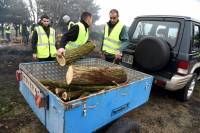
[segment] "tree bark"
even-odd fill
[[[101,85],[83,85],[85,86],[81,85],[66,85],[68,84],[64,81],[47,80],[46,80],[40,80],[41,83],[48,89],[56,93],[57,95],[57,90],[58,92],[60,88],[61,89],[69,92],[72,91],[78,91],[83,90],[85,93],[85,91],[88,92],[97,92],[103,90],[108,90],[113,88],[117,86],[113,85],[114,86]]]
[[[40,81],[44,86],[48,86],[52,88],[65,88],[65,89],[69,87],[69,85],[67,85],[67,83],[63,81],[47,80],[49,79],[45,80],[40,80]]]
[[[123,69],[122,67],[117,67],[119,66],[113,67],[105,67],[85,66],[71,66],[73,65],[69,66],[66,76],[66,80],[68,85],[72,84],[75,85],[111,85],[118,84],[126,82],[127,78],[127,74],[126,73]]]
[[[67,101],[79,98],[81,96],[83,92],[81,91],[78,91],[74,92],[63,92],[62,95],[62,99],[65,101]]]
[[[71,50],[67,50],[65,51],[65,55],[61,57],[56,56],[58,57],[56,57],[57,61],[58,62],[60,66],[65,66],[67,63],[67,65],[70,64],[78,59],[79,59],[84,56],[88,55],[95,47],[95,43],[94,45],[93,42],[87,42],[87,43],[83,45],[78,47],[79,48],[75,48]]]
[[[56,95],[60,96],[62,93],[66,92],[66,89],[60,88],[55,88],[55,90],[54,90]]]

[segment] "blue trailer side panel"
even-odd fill
[[[46,117],[45,113],[45,109],[43,108],[38,108],[35,103],[35,98],[31,92],[28,88],[24,83],[25,82],[21,81],[19,82],[20,88],[20,90],[22,94],[26,100],[27,102],[30,106],[33,111],[37,116],[43,124],[44,125],[46,125],[45,120],[45,115]]]
[[[86,103],[83,102],[82,105],[77,108],[74,108],[70,110],[66,110],[65,113],[65,133],[90,133],[112,121],[118,118],[127,112],[139,106],[147,101],[148,101],[149,96],[151,88],[153,78],[151,77],[149,78],[144,79],[146,80],[142,80],[132,83],[125,87],[107,92],[96,96],[95,97],[91,97],[85,101]]]
[[[58,99],[58,97],[54,95],[51,94],[53,93],[49,93],[49,108],[45,111],[47,111],[46,114],[47,118],[46,121],[47,125],[46,126],[49,132],[54,133],[64,133],[64,106],[60,103],[60,99]]]

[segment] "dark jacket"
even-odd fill
[[[76,41],[78,37],[79,31],[79,26],[76,24],[72,26],[69,31],[62,36],[61,41],[61,48],[65,48],[66,44],[70,41]],[[82,20],[79,22],[83,23],[83,24],[85,28],[86,31],[89,27],[89,25],[84,21]]]
[[[22,36],[29,36],[29,32],[27,28],[28,28],[26,24],[23,24],[22,27]]]

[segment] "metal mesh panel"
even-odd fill
[[[65,80],[66,70],[67,72],[67,66],[63,67],[59,66],[56,62],[34,62],[32,63],[26,63],[20,64],[20,69],[30,74],[39,80],[43,79],[60,80]],[[107,62],[104,60],[93,58],[89,58],[87,59],[83,59],[78,61],[73,65],[90,66],[118,66],[118,65]],[[128,80],[128,82],[131,82],[143,79],[149,75],[137,71],[121,66],[122,67],[123,67],[127,74]]]
[[[35,78],[39,80],[43,79],[60,80],[65,80],[66,70],[67,72],[67,67],[63,67],[59,66],[56,62],[32,62],[34,63],[30,63],[20,64],[20,69],[21,69],[27,73],[30,74],[35,77]]]

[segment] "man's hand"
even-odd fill
[[[64,55],[65,49],[63,48],[59,48],[57,51],[57,55],[58,57],[62,57]]]
[[[37,55],[34,53],[33,55],[32,53],[32,57],[35,61],[37,59]]]
[[[117,52],[116,50],[115,59],[121,59],[122,57],[122,53],[118,50]]]

